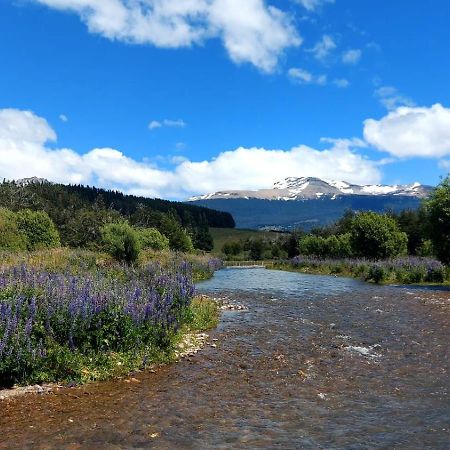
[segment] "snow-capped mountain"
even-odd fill
[[[220,199],[250,199],[273,200],[284,200],[288,201],[327,198],[335,199],[341,196],[355,195],[362,196],[404,196],[420,198],[426,198],[434,188],[416,183],[409,185],[359,185],[353,184],[343,181],[323,180],[315,177],[289,177],[281,181],[276,182],[272,188],[256,190],[238,190],[222,191],[194,197],[190,198],[189,201],[194,201]]]

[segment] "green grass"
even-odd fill
[[[212,253],[217,255],[221,254],[223,246],[226,243],[237,241],[242,239],[243,240],[250,238],[262,238],[267,239],[274,240],[279,237],[279,233],[267,231],[263,231],[243,229],[219,228],[210,228],[211,235],[213,236],[214,242],[214,247]]]

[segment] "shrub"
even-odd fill
[[[143,249],[164,250],[169,248],[169,239],[161,233],[155,228],[139,228],[136,230],[140,246]]]
[[[441,261],[445,263],[450,263],[450,176],[447,176],[436,189],[429,199],[425,204],[426,209],[430,226],[430,237],[434,245],[436,254]]]
[[[385,281],[388,279],[389,275],[389,271],[384,267],[380,264],[375,263],[377,264],[374,264],[369,267],[369,271],[367,277],[368,280],[372,280],[376,283],[380,283]]]
[[[353,219],[351,230],[350,239],[352,250],[356,255],[374,259],[384,259],[406,254],[407,244],[407,235],[399,230],[397,223],[393,218],[383,214],[379,214],[372,212],[360,212]]]
[[[105,225],[102,229],[102,240],[106,251],[115,258],[129,263],[133,263],[138,259],[140,251],[139,241],[137,232],[126,222],[118,223]]]
[[[60,246],[60,239],[59,234],[53,222],[46,212],[42,211],[33,211],[26,209],[27,210],[22,210],[17,213],[17,226],[20,232],[26,237],[27,249],[31,251],[46,248],[54,248]]]
[[[26,236],[18,230],[17,217],[15,213],[4,208],[0,208],[0,249],[5,250],[11,250],[15,251],[20,250],[27,250],[27,243]]]

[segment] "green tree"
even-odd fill
[[[373,212],[359,212],[353,219],[351,228],[350,239],[352,249],[355,255],[365,257],[376,259],[383,259],[398,256],[406,253],[407,249],[407,237],[406,233],[400,231],[396,221],[387,215]]]
[[[438,258],[445,263],[450,263],[450,175],[443,179],[442,181],[425,204],[429,225],[429,235]]]
[[[242,245],[240,241],[231,241],[233,242],[228,242],[223,245],[222,250],[223,253],[228,256],[236,256],[240,254],[243,250],[243,249]]]
[[[176,219],[173,214],[169,213],[164,215],[161,224],[161,231],[169,240],[169,244],[171,249],[176,251],[189,252],[193,251],[194,248],[190,237],[186,231]]]
[[[106,251],[117,259],[130,263],[134,262],[139,258],[140,248],[138,234],[127,222],[122,222],[120,223],[114,223],[105,225],[101,231],[103,244]]]
[[[263,239],[262,239],[256,238],[258,239],[250,239],[247,244],[247,248],[249,251],[249,258],[252,260],[259,260],[263,259],[264,252],[266,248],[266,245]]]
[[[169,248],[169,239],[161,233],[155,228],[139,228],[136,230],[141,249],[164,250]]]
[[[4,208],[0,208],[0,250],[11,250],[15,251],[27,249],[27,243],[26,236],[19,230],[17,222],[17,217],[15,213],[9,210]]]
[[[59,234],[52,220],[46,212],[42,211],[32,211],[28,209],[17,212],[17,225],[20,232],[26,237],[27,247],[28,250],[33,250],[45,248],[52,248],[60,246],[60,239]]]

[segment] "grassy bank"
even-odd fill
[[[429,284],[450,285],[450,268],[444,265],[438,261],[430,258],[412,257],[405,257],[381,261],[372,261],[364,259],[357,259],[353,258],[343,259],[332,259],[302,256],[298,256],[288,261],[275,263],[274,267],[281,270],[289,270],[312,274],[331,275],[351,277],[360,279],[369,282],[381,284]]]
[[[61,381],[87,382],[123,375],[158,362],[168,362],[173,359],[177,343],[188,333],[207,329],[217,325],[218,311],[215,303],[206,299],[194,299],[194,280],[211,276],[219,263],[203,257],[167,253],[143,255],[137,266],[121,265],[102,253],[61,250],[2,255],[0,271],[0,386]]]

